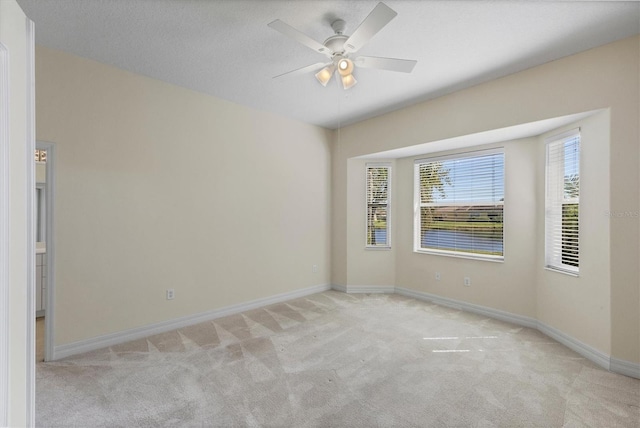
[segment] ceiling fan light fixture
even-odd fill
[[[357,84],[357,81],[353,75],[354,74],[346,74],[348,75],[343,75],[341,78],[344,89],[346,90],[352,87]]]
[[[337,66],[338,64],[338,71],[343,78],[344,76],[351,75],[354,68],[354,64],[353,63],[350,59],[346,58],[343,58],[338,61]]]
[[[330,65],[326,67],[325,67],[317,73],[315,75],[316,78],[320,83],[321,84],[326,87],[327,84],[331,78],[333,74],[335,69],[335,65]]]

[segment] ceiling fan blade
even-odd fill
[[[365,56],[360,56],[354,59],[354,63],[359,67],[366,68],[374,68],[407,73],[411,73],[417,62],[416,60],[412,60],[388,58]]]
[[[344,45],[345,52],[350,53],[356,52],[358,50],[363,46],[377,33],[393,19],[398,14],[383,3],[378,3],[376,6],[360,25],[346,41]]]
[[[303,33],[280,20],[276,18],[276,20],[268,24],[268,26],[291,38],[312,49],[315,51],[319,52],[331,57],[332,53],[329,48],[320,43]]]
[[[279,78],[285,76],[293,76],[306,73],[313,71],[317,71],[333,63],[322,63],[320,62],[290,71],[273,77],[274,79]]]

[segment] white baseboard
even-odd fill
[[[347,286],[343,285],[336,284],[332,284],[331,287],[331,289],[342,292],[347,293]]]
[[[640,363],[635,363],[611,357],[610,360],[610,371],[618,373],[627,376],[635,378],[640,379]]]
[[[640,364],[614,358],[576,339],[557,329],[543,323],[535,319],[466,302],[395,286],[395,293],[420,300],[427,301],[440,305],[479,314],[526,327],[533,328],[550,337],[589,360],[609,371],[635,378],[640,379]]]
[[[610,356],[578,340],[555,328],[538,321],[537,324],[537,329],[544,334],[554,339],[570,349],[607,370],[611,370],[610,360]]]
[[[356,285],[346,285],[346,293],[369,293],[376,294],[374,293],[392,294],[396,291],[394,286],[378,286]]]
[[[640,379],[640,364],[614,358],[576,339],[557,329],[532,318],[462,301],[400,287],[388,286],[356,286],[331,284],[322,284],[222,308],[149,325],[54,347],[53,360],[99,349],[169,331],[253,309],[329,290],[331,289],[347,293],[394,293],[424,301],[428,301],[440,305],[470,312],[522,326],[536,329],[605,369],[627,376]]]
[[[466,302],[448,298],[432,294],[408,289],[400,287],[395,287],[395,293],[420,300],[432,302],[439,305],[475,313],[514,324],[532,328],[537,328],[537,322],[535,319],[491,308]]]
[[[326,291],[333,287],[329,284],[322,284],[293,291],[213,310],[135,328],[96,337],[54,347],[53,360],[57,360],[62,358],[103,348],[173,330],[253,309]]]
[[[386,286],[348,285],[344,285],[332,284],[331,287],[334,290],[346,293],[352,293],[350,294],[361,293],[374,294],[379,293],[388,294],[392,294],[396,291],[394,286]]]

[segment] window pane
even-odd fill
[[[387,206],[369,206],[368,221],[368,230],[367,245],[372,246],[380,245],[384,246],[388,246],[387,233]]]
[[[504,200],[504,157],[501,153],[474,157],[467,157],[442,161],[430,162],[420,165],[422,203],[443,203],[450,202],[463,203],[498,202]]]
[[[579,187],[580,182],[579,171],[579,140],[574,139],[564,144],[564,199],[566,200],[579,197]]]
[[[562,246],[561,259],[562,263],[570,266],[579,267],[579,250],[578,246],[579,242],[578,237],[578,218],[579,204],[564,204],[562,207]]]
[[[579,208],[580,186],[580,135],[577,131],[551,140],[547,143],[545,217],[545,263],[547,267],[577,273],[579,266]]]
[[[419,161],[416,166],[416,174],[419,181],[419,231],[417,231],[416,249],[450,251],[478,255],[503,256],[503,212],[504,190],[504,153],[494,153],[450,159],[430,161]]]
[[[476,254],[503,255],[503,206],[455,206],[421,207],[421,248],[436,249],[467,252]]]
[[[367,230],[366,245],[370,247],[389,247],[388,209],[389,197],[389,180],[390,166],[368,166],[366,170],[367,172],[366,192],[367,204]]]

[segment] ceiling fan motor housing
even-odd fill
[[[336,55],[340,55],[344,54],[344,45],[349,36],[339,34],[330,37],[325,40],[323,44],[332,52]]]
[[[336,34],[326,39],[323,44],[334,54],[334,63],[338,60],[335,57],[344,55],[344,45],[346,41],[349,37],[343,34],[346,27],[346,23],[344,20],[338,19],[332,22],[331,26],[335,33]]]

